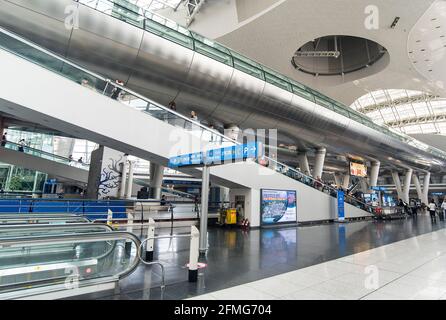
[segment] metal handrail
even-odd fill
[[[142,250],[146,242],[150,240],[161,239],[185,238],[190,238],[192,234],[184,234],[186,235],[181,234],[181,235],[158,236],[149,237],[145,239],[141,242],[137,251],[138,252],[138,256],[141,262],[146,265],[159,265],[161,268],[162,274],[161,285],[161,289],[165,289],[165,269],[163,264],[159,261],[151,261],[149,262],[144,260],[141,255]]]
[[[56,158],[64,161],[68,163],[68,164],[73,163],[80,165],[82,165],[82,167],[89,167],[89,164],[85,163],[81,163],[73,159],[71,159],[58,155],[39,149],[34,148],[26,145],[23,146],[17,143],[9,141],[6,141],[6,145],[4,147],[7,149],[13,150],[14,151],[18,151],[16,150],[7,146],[10,145],[20,147],[22,147],[26,150],[28,150],[23,152],[30,155],[34,155],[35,154],[30,154],[28,151],[32,151],[46,155],[50,157]]]
[[[47,230],[51,231],[58,230],[64,230],[66,229],[70,231],[74,231],[78,230],[91,228],[92,229],[102,229],[108,232],[115,230],[110,226],[105,224],[81,223],[74,223],[67,225],[59,225],[57,224],[48,226],[48,225],[31,224],[19,226],[15,225],[0,225],[0,232],[21,231],[30,231]],[[0,235],[0,239],[2,238]]]

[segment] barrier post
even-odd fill
[[[148,261],[153,261],[154,240],[153,238],[155,235],[155,222],[153,218],[149,218],[149,224],[147,234],[148,241],[147,239],[146,244],[146,251],[145,260]]]
[[[113,220],[113,212],[109,209],[108,208],[107,221],[107,225],[112,226]]]
[[[194,226],[191,226],[191,233],[190,248],[189,269],[189,276],[188,278],[189,282],[197,282],[198,278],[198,268],[199,246],[199,241],[200,233],[198,229]]]
[[[128,224],[126,231],[132,233],[133,229],[134,217],[133,213],[129,212],[128,211],[127,218],[127,226]],[[132,241],[131,240],[127,240],[125,244],[125,250],[127,254],[130,254],[132,245]]]

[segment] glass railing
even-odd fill
[[[7,299],[22,298],[28,296],[36,296],[50,292],[70,290],[98,284],[118,281],[132,272],[137,267],[139,260],[140,240],[131,233],[117,231],[113,232],[100,232],[76,234],[65,234],[15,237],[0,237],[0,299]]]
[[[299,96],[362,124],[372,129],[387,135],[402,142],[408,143],[415,140],[412,137],[393,131],[387,126],[375,124],[369,117],[330,98],[273,70],[218,43],[208,39],[194,32],[190,31],[174,22],[157,14],[136,6],[134,4],[124,5],[125,0],[76,0],[80,3],[112,16],[123,21],[134,25],[170,41],[174,42],[236,69],[265,81]],[[430,147],[428,150],[421,149],[446,160],[446,153],[438,149]]]
[[[38,46],[0,27],[0,47],[12,53],[32,62],[73,81],[86,88],[115,100],[133,107],[151,116],[168,123],[173,126],[180,127],[189,131],[207,144],[207,146],[215,147],[240,145],[240,142],[227,137],[215,130],[211,129],[176,112],[141,95],[122,86],[112,82],[104,77],[89,71]],[[269,157],[262,157],[258,163],[305,184],[325,192],[335,197],[337,192],[335,188],[302,173],[297,170],[277,161]],[[350,202],[355,204],[359,201],[352,198]],[[357,205],[367,208],[362,202]],[[348,202],[350,197],[346,197]]]
[[[37,149],[24,145],[8,141],[3,146],[3,143],[1,147],[20,152],[41,158],[76,167],[86,170],[89,170],[89,164],[84,163],[76,160],[57,155],[41,150]]]

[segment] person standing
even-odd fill
[[[18,143],[19,144],[18,151],[20,152],[24,152],[24,148],[26,144],[25,139],[21,139]]]
[[[443,218],[446,218],[446,199],[445,197],[441,205],[442,215],[443,213]]]
[[[120,96],[122,91],[122,89],[116,86],[115,86],[111,94],[111,98],[115,100],[119,100],[117,99],[121,97]],[[119,86],[124,86],[124,82],[120,80],[116,80],[116,84],[121,85]]]
[[[434,200],[432,199],[429,204],[428,206],[429,214],[430,212],[431,221],[436,222],[436,209],[437,207]]]
[[[2,137],[1,144],[2,147],[5,147],[7,142],[7,133],[5,132]]]

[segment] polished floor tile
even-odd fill
[[[283,227],[271,229],[255,229],[245,233],[238,229],[209,227],[209,249],[206,255],[199,260],[208,266],[201,269],[198,283],[188,283],[186,266],[189,258],[189,240],[183,238],[159,240],[155,242],[155,259],[164,264],[166,272],[166,290],[160,291],[161,273],[158,266],[149,267],[142,265],[130,276],[120,281],[120,292],[95,295],[87,295],[81,298],[92,299],[175,299],[185,299],[202,296],[217,299],[252,296],[275,299],[281,298],[280,293],[287,299],[292,297],[315,298],[320,294],[320,299],[348,299],[362,295],[369,296],[377,296],[376,292],[371,293],[361,285],[366,269],[371,266],[377,267],[381,274],[379,286],[390,284],[397,275],[412,270],[422,264],[428,263],[438,254],[446,251],[446,246],[435,242],[445,238],[445,231],[439,231],[446,226],[443,221],[433,225],[428,217],[422,216],[415,220],[410,219],[389,221],[365,221],[342,224],[327,224],[315,226]],[[157,229],[157,234],[180,234],[190,232],[189,228]],[[280,292],[277,284],[273,280],[275,276],[287,288]],[[438,268],[433,264],[426,267],[437,271],[436,277],[444,279]],[[248,284],[247,289],[238,295],[233,289]],[[339,295],[333,290],[335,283],[343,287],[342,291]],[[134,230],[140,237],[144,238],[146,230]],[[231,289],[231,294],[227,295],[223,289]],[[425,256],[419,257],[419,253],[425,252]],[[438,292],[429,292],[432,296]]]

